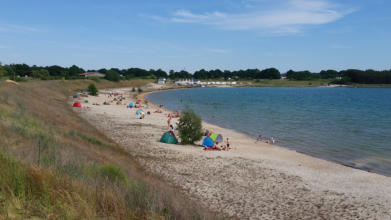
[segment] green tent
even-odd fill
[[[170,133],[171,132],[167,132],[165,133],[164,133],[160,140],[160,142],[171,144],[177,144],[178,142],[178,141],[175,136]]]

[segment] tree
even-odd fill
[[[0,77],[5,76],[7,72],[6,71],[4,67],[3,69],[1,62],[0,63]]]
[[[76,76],[84,72],[85,72],[84,69],[77,67],[79,66],[73,65],[69,68],[69,75],[72,76]]]
[[[114,81],[116,82],[120,81],[120,77],[121,78],[119,74],[119,73],[114,70],[109,70],[106,72],[106,76],[105,78],[110,81]]]
[[[42,69],[38,70],[33,70],[32,74],[33,78],[38,78],[44,80],[48,80],[50,77],[49,71],[45,69]]]
[[[89,94],[93,96],[97,96],[98,95],[98,91],[95,85],[96,84],[91,83],[93,84],[91,84],[88,86],[88,90]]]
[[[194,111],[190,109],[186,109],[182,114],[179,120],[178,129],[179,133],[179,137],[181,138],[183,144],[193,144],[197,141],[201,139],[203,134],[202,129],[202,123],[201,119]]]

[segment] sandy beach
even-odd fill
[[[204,151],[201,146],[181,145],[171,145],[158,142],[164,132],[168,131],[167,120],[168,110],[164,109],[162,113],[153,113],[158,107],[151,104],[143,110],[152,112],[141,120],[136,114],[137,108],[127,108],[125,104],[135,101],[135,94],[131,93],[131,88],[114,89],[113,91],[125,95],[126,99],[121,106],[114,103],[110,105],[102,105],[104,101],[112,99],[107,97],[108,91],[101,91],[99,96],[84,97],[81,101],[83,108],[74,108],[83,117],[134,156],[147,172],[157,175],[177,188],[190,198],[199,202],[215,211],[227,216],[242,219],[391,219],[391,178],[384,176],[348,167],[302,154],[282,147],[261,142],[255,143],[254,138],[225,128],[203,122],[204,128],[229,138],[234,149],[227,151]],[[178,119],[171,119],[174,124]]]

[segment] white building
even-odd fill
[[[106,75],[102,73],[98,72],[84,72],[86,73],[82,73],[78,75],[83,76],[87,78],[88,77],[95,77],[104,78]]]
[[[158,77],[157,83],[160,84],[166,84],[166,78],[164,78],[160,77],[159,79]]]

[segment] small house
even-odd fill
[[[157,84],[166,84],[166,78],[163,78],[161,77],[157,79]]]
[[[105,74],[98,72],[84,72],[86,73],[82,73],[78,75],[83,76],[87,78],[89,77],[93,77],[104,78],[105,76]]]

